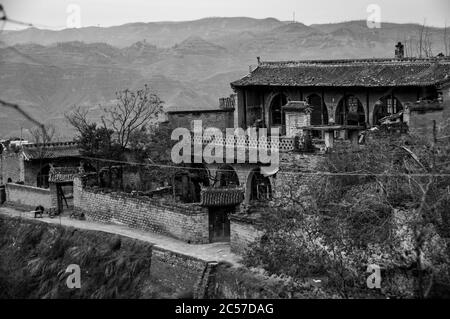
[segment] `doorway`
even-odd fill
[[[234,207],[216,207],[212,208],[209,208],[209,242],[230,242],[230,224],[229,215],[235,211]]]
[[[275,96],[271,101],[269,111],[270,109],[270,121],[271,127],[278,127],[282,129],[285,122],[284,116],[284,112],[282,110],[282,106],[286,105],[287,103],[287,97],[283,94],[280,93]]]
[[[58,214],[62,214],[64,210],[64,206],[69,210],[73,208],[73,183],[71,182],[69,183],[55,183],[56,192],[57,196],[57,208]]]

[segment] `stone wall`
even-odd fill
[[[134,197],[129,194],[121,193],[106,193],[97,189],[89,189],[83,188],[82,182],[78,177],[74,181],[74,208],[85,213],[88,220],[98,221],[98,222],[123,224],[131,227],[172,236],[190,243],[209,243],[208,210],[196,204],[184,204],[171,202],[144,197]]]
[[[201,295],[204,293],[198,291],[202,278],[208,262],[190,256],[177,253],[154,246],[152,249],[151,265],[150,270],[153,279],[161,285],[175,291],[195,294],[197,293]]]
[[[235,215],[230,215],[230,247],[232,252],[239,255],[244,255],[246,251],[250,244],[258,240],[262,236],[263,232],[258,229],[258,225],[256,219],[249,216]]]
[[[311,174],[316,172],[319,165],[324,158],[324,155],[318,154],[310,154],[282,153],[280,155],[280,169],[273,180],[273,195],[274,201],[279,201],[286,197],[286,195],[291,193],[295,194],[297,198],[302,198],[302,195],[311,179],[316,177]]]
[[[0,180],[0,184],[4,184],[8,182],[9,178],[13,183],[15,183],[23,181],[22,166],[23,168],[23,159],[20,155],[20,153],[8,152],[6,151],[1,154],[0,161],[1,161],[0,165],[1,169],[0,174],[1,179]]]
[[[53,192],[49,189],[38,188],[33,186],[24,185],[9,183],[6,186],[6,195],[7,199],[6,203],[11,206],[16,206],[28,209],[33,210],[39,205],[42,205],[46,210],[57,206],[56,197],[56,192]]]

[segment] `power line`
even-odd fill
[[[353,172],[327,172],[321,171],[313,172],[299,171],[295,171],[283,170],[282,173],[285,174],[297,176],[299,175],[310,176],[339,176],[343,177],[345,176],[368,177],[450,177],[450,173],[437,173],[433,174],[427,173],[398,174],[384,173],[367,173],[355,171]],[[172,168],[176,169],[197,170],[204,170],[204,167],[189,167],[172,165],[164,164],[156,164],[142,163],[126,161],[114,160],[94,157],[84,156],[79,156],[79,158],[90,160],[134,166],[156,167],[161,168]],[[219,169],[217,170],[226,171],[245,172],[249,172],[249,170],[231,169]],[[212,163],[215,164],[219,164],[223,166],[231,165],[235,163]],[[202,163],[192,163],[195,164],[204,164]]]
[[[450,177],[450,173],[437,173],[433,174],[429,173],[396,174],[388,173],[367,173],[355,171],[353,172],[326,172],[320,171],[314,172],[282,170],[282,173],[285,174],[297,176],[301,175],[306,176],[339,176],[344,177],[344,176],[367,177]],[[205,168],[180,166],[164,164],[156,164],[142,163],[127,161],[111,160],[97,157],[79,156],[79,158],[90,160],[126,165],[151,167],[166,168],[193,170],[203,170]],[[32,117],[17,104],[12,103],[0,100],[0,104],[14,109],[42,129],[44,133],[46,133],[45,126],[37,120]],[[231,169],[227,171],[244,172],[248,172],[248,170]],[[228,163],[213,163],[216,164],[220,164],[224,166],[235,163]],[[226,171],[228,170],[221,169],[221,171]],[[202,163],[193,163],[196,164],[204,164]]]

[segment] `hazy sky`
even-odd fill
[[[217,17],[244,16],[258,18],[273,17],[282,20],[292,20],[294,10],[296,20],[306,24],[335,22],[366,19],[369,15],[366,8],[371,4],[376,4],[381,8],[381,21],[405,23],[409,22],[422,23],[426,18],[427,25],[438,26],[444,26],[446,22],[450,25],[450,0],[120,0],[0,0],[10,18],[31,23],[42,28],[63,28],[67,26],[68,15],[67,11],[70,4],[76,4],[80,9],[81,26],[106,26],[117,25],[132,22],[171,21],[193,20],[206,17]],[[16,27],[8,23],[4,28],[9,29]]]

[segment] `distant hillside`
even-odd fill
[[[19,31],[4,32],[1,36],[0,57],[0,98],[22,105],[39,119],[57,125],[62,136],[72,134],[64,120],[64,113],[76,104],[90,108],[94,118],[99,116],[99,103],[103,106],[114,103],[115,91],[126,88],[137,88],[148,82],[165,102],[165,107],[179,107],[195,109],[217,107],[219,97],[231,94],[230,82],[248,74],[249,65],[255,65],[257,55],[265,60],[321,59],[373,57],[393,57],[395,43],[401,41],[412,47],[419,36],[421,25],[384,23],[380,29],[369,29],[364,21],[357,21],[307,26],[303,24],[283,22],[272,18],[264,19],[240,18],[207,18],[195,21],[179,22],[136,23],[106,28],[91,27],[58,31],[31,29]],[[13,111],[2,108],[0,112],[0,137],[9,134],[19,135],[21,127],[29,128],[31,124]],[[443,29],[431,28],[427,31],[434,46],[433,55],[443,51]]]
[[[236,17],[234,18],[206,18],[194,21],[178,22],[163,22],[141,23],[134,23],[105,28],[97,27],[89,27],[77,29],[68,29],[60,31],[56,31],[42,30],[34,28],[5,34],[3,41],[10,45],[34,42],[46,45],[53,44],[58,42],[77,41],[82,41],[87,43],[104,42],[116,46],[123,47],[128,46],[136,42],[145,40],[160,47],[170,47],[180,42],[189,37],[197,36],[208,40],[239,33],[243,31],[258,32],[268,31],[284,23],[273,18],[261,19],[257,19],[242,17]]]

